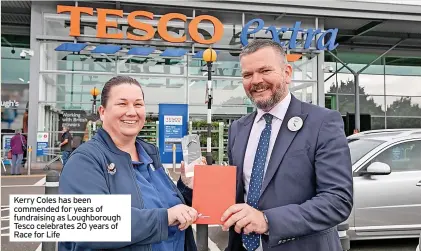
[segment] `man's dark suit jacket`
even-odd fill
[[[262,235],[262,244],[265,251],[273,250],[280,251],[342,251],[340,241],[335,226],[342,222],[347,220],[353,205],[353,190],[352,169],[349,149],[344,131],[342,118],[339,112],[302,102],[292,96],[291,102],[277,137],[270,159],[264,179],[258,208],[266,214],[269,224],[269,235]],[[229,131],[228,153],[230,165],[237,166],[237,186],[236,203],[244,203],[243,163],[249,137],[253,125],[256,111],[235,121],[231,125]],[[226,251],[237,251],[244,250],[240,234],[235,233],[233,226],[229,233],[229,244]],[[295,132],[288,129],[288,121],[297,115],[304,121],[301,129]]]

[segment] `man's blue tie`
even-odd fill
[[[262,184],[264,172],[265,165],[268,151],[270,138],[271,134],[271,127],[273,115],[267,113],[262,116],[266,120],[266,125],[260,136],[258,145],[254,160],[247,198],[247,203],[254,208],[258,209],[258,203],[260,195]],[[257,249],[260,245],[260,234],[252,233],[247,235],[243,234],[242,238],[244,246],[246,247],[248,251],[253,251]]]

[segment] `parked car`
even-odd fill
[[[348,141],[350,148],[354,181],[354,207],[347,222],[350,228],[347,233],[351,240],[403,238],[418,238],[421,231],[421,129],[397,129],[393,130],[376,130],[363,132],[349,136]]]

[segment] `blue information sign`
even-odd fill
[[[38,132],[37,135],[37,151],[36,149],[37,156],[43,156],[48,155],[48,149],[49,145],[48,144],[49,138],[49,134],[44,132]]]
[[[37,156],[46,156],[48,153],[48,142],[37,142]]]
[[[4,137],[3,135],[4,145],[5,143],[4,149],[9,149],[7,150],[11,149],[11,144],[10,146],[11,140],[11,138],[14,136],[6,135]]]
[[[11,138],[14,136],[12,135],[4,135],[2,136],[3,146],[2,146],[4,153],[4,157],[5,155],[3,162],[6,165],[11,164],[10,160],[7,159],[7,154],[10,149],[11,149],[11,144],[10,146]]]
[[[183,157],[182,153],[181,142],[182,138],[188,133],[188,120],[187,116],[188,112],[188,104],[159,104],[159,148],[161,160],[162,164],[168,164],[173,163],[173,157],[172,148],[174,142],[180,142],[176,144],[176,163],[181,163]]]

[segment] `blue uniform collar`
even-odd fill
[[[139,158],[140,161],[133,161],[132,160],[133,164],[137,164],[141,165],[144,164],[148,165],[153,163],[153,161],[149,155],[145,150],[142,145],[138,142],[136,141],[135,143]]]

